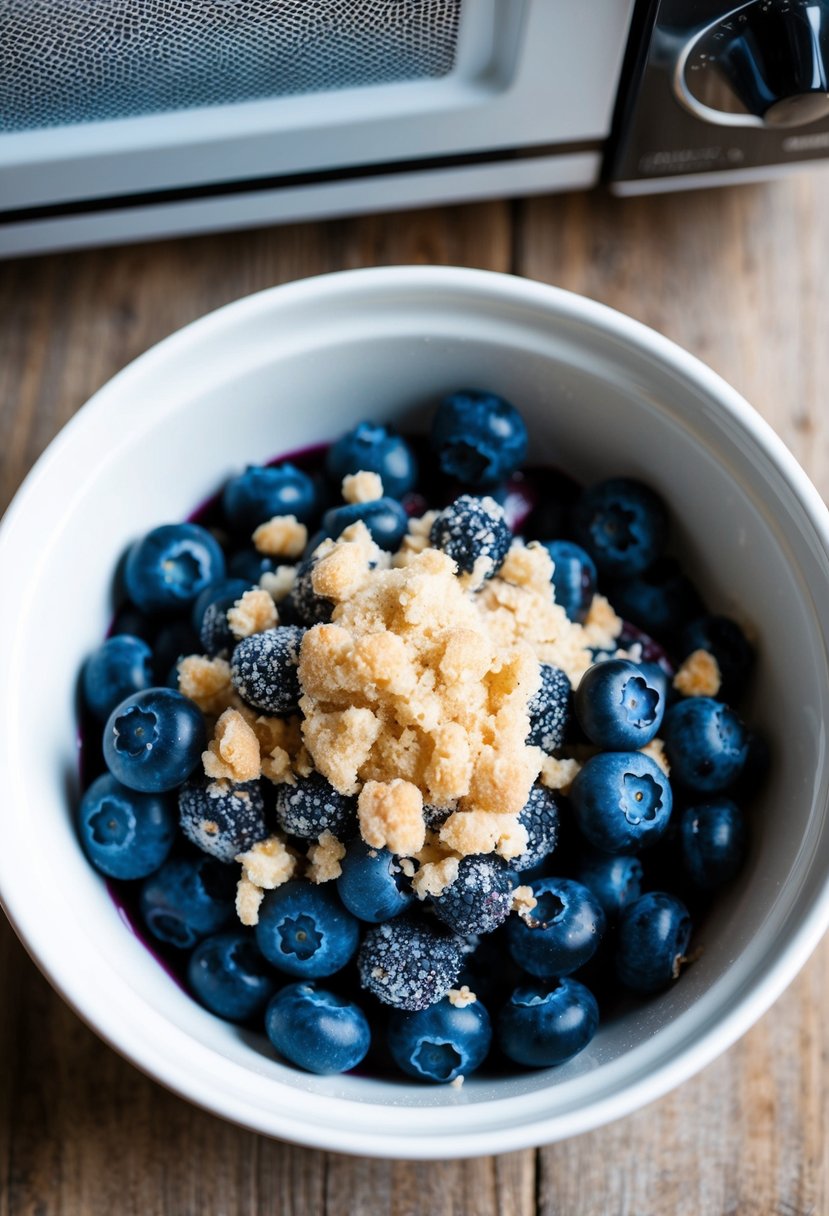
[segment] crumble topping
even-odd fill
[[[243,877],[238,881],[235,902],[236,912],[239,919],[243,925],[251,927],[257,925],[259,920],[259,909],[264,898],[265,892],[263,888],[252,882],[247,877]]]
[[[455,851],[462,856],[495,852],[506,859],[518,856],[528,848],[528,837],[526,829],[517,819],[517,813],[504,813],[480,811],[458,811],[449,816],[439,833],[439,841],[446,847]]]
[[[458,1074],[449,1084],[453,1089],[459,1090],[463,1087],[464,1081],[464,1074]]]
[[[593,598],[583,627],[586,643],[591,648],[601,650],[613,650],[616,640],[622,632],[623,623],[604,596],[596,594]],[[630,651],[621,651],[619,657],[629,657]]]
[[[668,778],[670,775],[670,765],[665,750],[663,741],[659,738],[655,738],[644,747],[640,749],[642,753],[649,756],[662,770]]]
[[[578,760],[573,758],[557,758],[550,756],[543,759],[540,776],[541,783],[553,791],[559,791],[566,795],[582,766]]]
[[[422,814],[423,800],[419,789],[410,782],[397,778],[386,783],[369,780],[363,787],[358,798],[358,816],[361,835],[366,844],[376,848],[387,847],[392,853],[413,854],[423,847],[425,837],[425,826]]]
[[[292,515],[276,515],[268,521],[258,526],[252,536],[253,543],[258,552],[270,557],[301,558],[308,541],[307,527]]]
[[[517,913],[520,917],[526,921],[533,910],[537,905],[537,901],[533,893],[531,885],[521,885],[513,889],[512,898],[511,911]]]
[[[375,472],[361,470],[354,474],[349,474],[344,477],[342,483],[342,495],[346,503],[352,504],[373,502],[383,497],[383,486],[381,477]]]
[[[235,860],[242,865],[243,879],[265,890],[274,889],[288,881],[294,874],[297,862],[295,857],[288,849],[283,839],[278,836],[271,836],[255,844],[247,851],[236,856]]]
[[[212,716],[222,713],[236,696],[231,683],[230,666],[226,660],[219,658],[209,658],[205,656],[192,655],[181,659],[177,666],[179,690],[185,696],[192,700],[205,715]]]
[[[423,900],[428,896],[440,896],[456,880],[458,873],[460,858],[452,854],[438,861],[425,862],[420,868],[412,881],[412,889],[419,900]]]
[[[450,1003],[457,1008],[464,1008],[476,1002],[478,998],[476,994],[469,989],[468,985],[463,985],[457,989],[453,988],[448,991],[447,996]]]
[[[253,729],[238,710],[230,708],[223,712],[216,723],[213,736],[202,756],[205,774],[212,779],[227,779],[235,782],[242,783],[257,779],[261,772],[259,741]]]
[[[330,881],[338,878],[343,871],[340,863],[346,852],[346,846],[337,839],[330,831],[326,830],[321,834],[317,843],[310,846],[307,855],[309,863],[306,873],[311,882],[318,884]]]
[[[673,681],[673,687],[684,696],[693,696],[716,697],[721,687],[721,673],[715,656],[701,648],[691,653],[684,661],[677,671]]]
[[[255,588],[245,592],[227,612],[228,624],[235,638],[242,639],[275,627],[278,622],[278,615],[274,600],[268,591],[260,588]]]
[[[408,565],[412,558],[430,546],[430,538],[431,528],[441,512],[435,510],[425,513],[422,517],[409,519],[407,532],[398,551],[392,558],[392,565],[398,568]]]
[[[278,565],[275,571],[266,571],[261,575],[259,584],[262,589],[268,592],[276,604],[280,603],[292,591],[296,578],[296,566]]]

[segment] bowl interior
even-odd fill
[[[0,557],[5,586],[15,588],[15,603],[3,605],[3,766],[10,795],[3,809],[7,840],[0,875],[5,905],[33,953],[67,998],[111,1041],[160,1079],[217,1111],[260,1129],[332,1147],[411,1156],[487,1151],[579,1130],[653,1095],[725,1046],[775,994],[760,989],[825,896],[827,778],[822,726],[828,711],[827,645],[818,607],[829,583],[825,545],[791,484],[792,470],[738,401],[724,409],[717,379],[632,324],[561,293],[483,275],[356,275],[269,292],[214,315],[165,343],[111,382],[67,429],[36,470],[5,524]],[[77,790],[74,691],[81,660],[99,641],[110,619],[112,570],[127,544],[151,526],[185,517],[239,466],[330,439],[365,416],[423,430],[428,410],[443,392],[465,385],[488,387],[518,403],[531,429],[531,461],[557,463],[585,481],[613,474],[637,475],[665,494],[675,521],[674,548],[714,606],[749,623],[761,658],[749,719],[772,740],[774,763],[766,788],[751,810],[752,846],[749,864],[703,928],[703,954],[675,988],[604,1027],[586,1051],[562,1069],[467,1082],[460,1091],[350,1076],[320,1079],[281,1066],[261,1040],[210,1016],[181,991],[130,932],[76,843],[71,813]]]

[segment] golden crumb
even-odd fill
[[[683,662],[673,679],[673,686],[681,695],[694,696],[717,697],[721,687],[721,675],[718,663],[714,655],[701,648],[692,652]]]
[[[240,854],[234,859],[242,865],[243,877],[257,886],[267,890],[274,889],[288,881],[294,874],[296,867],[296,858],[288,849],[283,839],[278,836],[271,836],[255,844],[246,852]]]
[[[411,858],[401,857],[399,860],[399,868],[406,878],[412,879],[414,877],[416,870],[415,864]],[[377,856],[376,850],[369,850],[370,855]]]
[[[588,647],[599,650],[613,650],[616,640],[622,632],[623,623],[604,596],[594,595],[586,618],[583,627],[583,631]]]
[[[554,565],[548,550],[536,540],[526,546],[522,541],[516,540],[512,544],[498,575],[504,581],[532,591],[547,599],[553,595],[551,581],[554,571]]]
[[[662,770],[666,776],[670,777],[670,765],[665,750],[663,741],[659,738],[655,738],[644,747],[640,749],[642,753],[650,757]]]
[[[261,588],[254,588],[245,592],[227,612],[227,620],[232,633],[239,640],[275,627],[278,622],[278,615],[275,603],[269,592]]]
[[[511,911],[517,913],[521,918],[526,920],[529,915],[536,906],[537,902],[530,885],[522,885],[514,888],[512,895]]]
[[[375,472],[361,470],[356,473],[346,475],[342,481],[342,495],[346,503],[352,504],[365,503],[375,501],[383,497],[383,484],[380,476]]]
[[[271,557],[296,559],[302,556],[308,540],[307,527],[293,515],[277,515],[257,527],[252,536],[253,543],[258,552]]]
[[[423,801],[420,790],[410,782],[395,778],[388,782],[369,781],[363,786],[358,799],[358,814],[361,836],[366,843],[375,848],[387,847],[392,853],[405,854],[415,854],[422,848],[425,840],[425,826],[422,813]]]
[[[197,705],[202,712],[211,716],[221,714],[236,695],[231,682],[230,665],[226,660],[219,658],[209,658],[205,656],[191,655],[180,660],[177,668],[179,691]]]
[[[264,571],[259,580],[259,586],[269,594],[276,604],[281,603],[292,590],[296,579],[296,566],[278,565],[275,571]]]
[[[202,756],[205,774],[212,779],[226,779],[240,783],[255,780],[260,776],[261,770],[259,743],[253,729],[237,709],[226,709],[216,723],[213,736]]]
[[[418,899],[423,900],[428,896],[439,896],[457,879],[460,858],[451,854],[438,861],[423,863],[412,881],[412,888]]]
[[[439,837],[441,844],[463,856],[471,854],[486,854],[494,852],[507,859],[519,856],[529,846],[526,828],[517,820],[517,815],[482,811],[458,811],[451,814],[439,831]]]
[[[237,915],[241,923],[246,926],[254,926],[258,924],[259,918],[259,909],[264,898],[265,892],[262,888],[243,876],[238,882],[235,903]]]
[[[459,1091],[463,1086],[465,1078],[463,1074],[458,1074],[450,1083],[449,1081],[449,1086]]]
[[[392,566],[401,568],[409,564],[416,555],[420,553],[428,547],[431,529],[440,512],[436,511],[429,511],[422,517],[410,519],[408,525],[407,532],[398,551],[392,558]]]
[[[319,884],[333,880],[338,878],[343,871],[340,863],[346,852],[346,846],[337,839],[330,831],[326,830],[321,835],[317,843],[310,846],[307,856],[309,863],[307,871],[307,876],[312,883]]]
[[[575,758],[559,759],[548,756],[542,762],[540,777],[541,783],[551,790],[559,791],[565,794],[569,793],[571,786],[582,766]]]
[[[447,996],[450,1004],[457,1008],[464,1008],[478,1001],[477,995],[469,989],[468,985],[463,984],[458,990],[453,988],[448,991]]]

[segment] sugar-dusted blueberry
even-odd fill
[[[524,460],[527,454],[528,438],[526,426],[517,409],[503,398],[492,393],[475,390],[462,390],[444,397],[433,419],[430,440],[443,474],[475,486],[492,486],[511,475]]]
[[[261,1014],[276,988],[276,977],[257,948],[254,938],[247,933],[229,932],[208,937],[197,945],[188,961],[187,976],[190,987],[199,1002],[217,1016],[233,1021],[245,1022]]]
[[[547,755],[551,755],[563,744],[572,716],[572,690],[569,678],[564,671],[552,664],[540,663],[541,685],[528,704],[528,712],[530,719],[530,732],[526,740],[529,745],[540,747]]]
[[[143,920],[154,937],[163,942],[181,949],[190,948],[204,937],[222,930],[234,917],[234,898],[238,869],[204,856],[194,858],[172,858],[143,882],[140,895],[140,907]]]
[[[377,473],[382,479],[385,494],[398,500],[414,487],[418,476],[417,461],[410,444],[391,427],[371,421],[362,421],[329,447],[326,456],[326,469],[329,475],[338,485],[346,475],[364,471]]]
[[[297,567],[294,582],[290,592],[280,606],[280,612],[284,620],[305,627],[310,627],[316,624],[330,622],[334,606],[333,601],[316,593],[313,588],[313,572],[318,559],[312,553],[301,561]]]
[[[231,677],[234,688],[246,703],[269,714],[285,713],[296,710],[300,695],[298,669],[299,655],[304,629],[293,625],[276,627],[243,639],[234,649],[231,661]]]
[[[577,538],[592,556],[600,572],[612,577],[634,575],[643,571],[660,556],[667,537],[667,513],[661,498],[641,482],[628,478],[616,478],[598,483],[584,492],[575,509],[574,520]]]
[[[437,917],[458,934],[483,934],[491,932],[506,920],[510,912],[513,886],[506,862],[494,855],[469,855],[460,860],[456,877],[440,894],[432,897],[431,902]]]
[[[303,881],[293,880],[267,893],[261,906],[256,931],[257,943],[265,958],[282,972],[305,978],[317,978],[331,975],[338,971],[350,960],[357,948],[359,937],[358,921],[348,912],[332,889]]]
[[[131,600],[143,611],[152,613],[178,610],[189,606],[209,583],[224,576],[225,564],[221,548],[210,532],[196,524],[180,523],[156,527],[132,546],[126,560],[124,575],[126,589]]]
[[[141,639],[124,633],[110,637],[87,658],[82,672],[82,688],[84,701],[92,713],[104,722],[114,708],[129,695],[153,685],[152,653],[147,643]]]
[[[199,637],[201,647],[207,655],[214,656],[225,653],[232,649],[236,642],[227,621],[227,612],[234,604],[252,585],[244,579],[224,578],[210,584],[197,597],[192,610],[192,624]]]
[[[607,853],[622,853],[636,850],[658,839],[667,826],[672,810],[672,790],[665,773],[650,757],[640,752],[605,752],[591,757],[584,765],[574,780],[570,796],[576,824],[584,837],[597,850]]]
[[[511,544],[512,536],[503,509],[490,496],[461,495],[438,515],[431,527],[430,544],[451,556],[462,573],[471,573],[479,561],[486,564],[485,577],[492,577],[501,567]]]
[[[585,620],[597,587],[597,576],[596,565],[584,548],[569,540],[542,541],[554,563],[552,581],[556,603],[563,607],[569,619],[580,623]]]
[[[639,574],[614,580],[606,592],[617,613],[653,637],[663,640],[675,638],[687,623],[704,611],[703,603],[695,588],[674,559],[664,556],[659,558]]]
[[[441,999],[455,983],[461,970],[463,956],[461,939],[440,926],[406,917],[384,922],[367,933],[359,952],[357,962],[362,986],[382,1002],[395,1008],[413,1011],[424,1009]]]
[[[202,714],[193,702],[171,688],[150,688],[131,695],[112,710],[103,732],[104,759],[111,773],[128,788],[146,792],[163,792],[181,784],[195,768],[206,745],[205,723]]]
[[[358,522],[364,523],[374,541],[380,549],[391,552],[398,549],[408,529],[408,517],[403,507],[396,499],[387,496],[369,502],[347,504],[329,509],[323,517],[323,533],[336,540],[346,528]]]
[[[590,889],[609,919],[615,918],[623,908],[640,896],[643,876],[643,867],[638,857],[631,855],[617,855],[595,854],[583,859],[576,871],[576,879]]]
[[[621,751],[636,750],[647,745],[656,735],[662,722],[665,708],[664,699],[660,687],[648,683],[647,677],[640,666],[624,659],[611,659],[593,665],[583,675],[575,692],[574,705],[579,724],[593,743],[606,750]]]
[[[709,801],[684,808],[679,821],[680,846],[683,867],[695,886],[704,889],[714,889],[728,882],[737,874],[745,859],[747,834],[744,816],[736,803],[731,799],[721,796]]]
[[[558,800],[554,792],[537,782],[531,789],[527,802],[519,815],[519,823],[527,830],[528,842],[527,847],[523,853],[511,859],[509,864],[512,870],[519,874],[536,866],[554,853],[558,839],[560,815]]]
[[[513,959],[526,971],[539,978],[558,977],[572,973],[587,963],[597,949],[605,928],[606,920],[602,907],[588,888],[570,879],[551,877],[537,880],[530,885],[537,904],[525,917],[514,916],[508,923],[508,942]]]
[[[261,553],[251,546],[238,549],[228,558],[227,569],[228,576],[232,578],[242,580],[249,586],[258,585],[263,574],[274,572],[279,563],[277,559]]]
[[[338,894],[346,908],[360,920],[371,923],[382,923],[400,914],[410,906],[413,898],[407,879],[396,857],[386,849],[369,847],[360,839],[355,839],[349,846],[341,863],[341,873],[337,881]]]
[[[715,793],[725,790],[739,777],[748,755],[748,737],[745,727],[735,712],[723,703],[707,697],[691,697],[678,702],[666,713],[662,733],[673,779],[690,789],[704,793]]]
[[[677,978],[689,944],[692,928],[690,917],[686,906],[673,895],[658,890],[643,895],[623,910],[618,920],[615,964],[618,978],[627,988],[644,995],[655,993],[667,987]]]
[[[244,472],[232,478],[227,482],[222,495],[222,505],[228,522],[235,532],[249,537],[259,525],[278,515],[293,515],[304,523],[310,522],[319,509],[317,490],[312,477],[288,462],[273,466],[248,466]]]
[[[202,851],[225,862],[232,862],[238,854],[246,851],[267,835],[263,796],[260,783],[256,781],[239,784],[208,779],[202,773],[197,773],[181,786],[178,796],[179,822],[183,834]]]
[[[678,649],[682,659],[696,650],[705,650],[715,658],[720,673],[721,685],[718,696],[731,703],[737,702],[743,693],[754,662],[754,651],[741,627],[733,619],[723,616],[703,616],[687,625],[681,636]]]
[[[488,1012],[479,999],[463,1005],[454,1005],[447,996],[426,1009],[408,1013],[394,1011],[389,1017],[387,1039],[392,1057],[403,1072],[421,1081],[448,1083],[460,1076],[468,1077],[478,1069],[488,1054],[492,1039],[492,1029]]]
[[[357,822],[356,798],[339,793],[322,774],[315,770],[306,776],[299,775],[293,785],[283,784],[278,787],[276,797],[276,814],[279,825],[287,834],[306,840],[317,840],[323,832],[328,831],[338,838],[347,840],[356,832]]]
[[[95,867],[109,877],[127,880],[144,878],[160,867],[170,852],[175,836],[175,810],[170,798],[157,794],[140,793],[121,784],[111,774],[103,774],[95,780],[82,797],[78,813],[79,836],[85,853]]]
[[[287,1060],[306,1071],[322,1075],[342,1073],[357,1067],[367,1054],[371,1041],[371,1032],[367,1018],[357,1004],[308,981],[286,985],[270,1000],[265,1017],[266,1033],[276,1051]]]
[[[555,979],[548,983],[536,982],[526,983],[515,989],[500,1012],[497,1022],[498,1043],[504,1054],[515,1063],[528,1067],[543,1068],[562,1064],[576,1055],[588,1045],[596,1033],[599,1021],[598,1005],[591,991],[577,980],[568,977]]]

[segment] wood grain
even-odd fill
[[[237,1213],[493,1216],[632,1214],[639,1216],[829,1212],[829,1028],[829,946],[823,945],[798,980],[758,1026],[718,1062],[662,1101],[604,1130],[548,1148],[475,1161],[417,1165],[340,1157],[269,1141],[223,1123],[163,1091],[102,1045],[55,996],[3,922],[0,932],[0,1216]],[[751,399],[785,438],[826,495],[829,491],[829,415],[821,400],[829,375],[829,179],[818,174],[770,186],[622,202],[597,194],[429,211],[65,255],[0,266],[0,509],[50,438],[94,390],[129,360],[181,324],[240,295],[296,277],[354,266],[408,262],[450,263],[510,270],[584,292],[652,324],[705,359]]]

